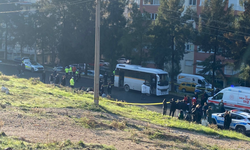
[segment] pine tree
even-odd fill
[[[206,61],[200,64],[205,66],[204,67],[203,73],[208,73],[204,71],[208,71],[212,70],[212,89],[214,89],[215,81],[215,74],[221,74],[223,77],[223,72],[220,71],[221,68],[225,66],[217,56],[223,56],[227,50],[227,46],[226,46],[229,41],[227,38],[225,38],[224,34],[228,33],[232,28],[231,24],[234,20],[234,16],[232,6],[228,6],[228,0],[205,0],[204,4],[202,8],[202,12],[200,15],[198,27],[199,33],[196,40],[194,43],[199,46],[199,50],[201,50],[205,52],[211,53],[212,56],[208,57]],[[217,62],[221,62],[222,63],[217,63]]]
[[[180,71],[175,69],[179,69],[180,60],[183,59],[185,52],[185,43],[188,42],[188,37],[189,39],[193,30],[191,23],[187,23],[186,21],[191,19],[191,16],[187,20],[187,16],[182,14],[184,10],[183,4],[184,4],[182,0],[162,0],[159,7],[158,12],[158,17],[156,20],[150,33],[153,40],[152,44],[151,53],[150,53],[154,60],[157,66],[162,69],[164,68],[164,63],[168,63],[171,64],[171,69],[170,73],[171,79],[171,89],[174,89],[174,78]]]

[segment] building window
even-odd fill
[[[241,71],[239,70],[234,70],[233,66],[227,65],[224,67],[224,74],[227,75],[234,75],[239,73]]]
[[[185,60],[185,66],[193,66],[193,60]]]
[[[146,5],[160,5],[160,0],[143,0],[143,4]]]
[[[189,0],[189,5],[196,5],[196,0]]]
[[[189,52],[194,51],[194,45],[191,43],[186,43],[185,46],[185,50],[187,51],[191,51]]]
[[[154,20],[158,19],[157,18],[157,14],[155,13],[151,13],[153,14],[149,14],[151,15],[151,19]]]

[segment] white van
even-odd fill
[[[230,108],[234,108],[242,110],[250,110],[250,88],[246,87],[229,87],[222,90],[212,97],[209,97],[207,101],[210,106],[212,106],[213,110],[218,105],[221,100],[223,100],[224,104],[224,106]]]
[[[177,77],[177,84],[180,84],[184,82],[192,83],[196,83],[198,85],[205,85],[206,88],[210,88],[211,90],[212,86],[208,81],[206,81],[204,77],[198,75],[194,75],[190,74],[180,73]]]

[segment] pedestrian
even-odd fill
[[[192,102],[189,96],[187,96],[187,109],[189,112],[190,113],[191,112]]]
[[[224,129],[229,129],[230,125],[232,121],[231,115],[228,110],[227,110],[224,115]]]
[[[219,104],[219,113],[221,113],[225,112],[225,110],[223,100],[221,100],[221,102]]]
[[[79,79],[79,70],[77,69],[75,73],[76,77],[76,83]]]
[[[167,107],[167,103],[165,98],[163,101],[163,108],[162,106],[163,110],[163,115],[166,115]]]
[[[73,76],[70,80],[70,84],[71,88],[74,88],[74,83],[75,85],[74,78]]]
[[[203,115],[203,118],[206,118],[207,116],[206,111],[207,113],[208,107],[208,106],[206,102],[204,102],[204,104],[202,108],[203,113],[202,117]]]
[[[66,77],[64,76],[62,76],[61,80],[61,84],[62,86],[66,86]]]
[[[53,84],[54,78],[53,74],[52,72],[49,78],[50,85],[51,84]]]
[[[196,114],[197,112],[196,117],[196,123],[200,123],[199,124],[201,123],[202,113],[202,109],[201,104],[198,104],[197,110]]]
[[[111,95],[112,87],[112,85],[110,81],[108,84],[107,90],[109,95]]]
[[[150,94],[150,87],[148,84],[147,85],[145,81],[141,86],[141,100],[143,100],[147,97],[145,96],[149,96]]]
[[[198,93],[196,91],[194,96],[196,99],[197,102],[198,100]]]
[[[70,64],[69,69],[69,74],[72,75],[72,66]]]
[[[203,106],[206,101],[207,101],[208,97],[207,93],[206,92],[205,90],[201,97],[201,105]]]
[[[192,99],[192,105],[193,103],[196,107],[197,102],[197,98],[194,96]]]
[[[69,71],[69,69],[67,65],[65,68],[66,79],[67,78]]]
[[[170,103],[170,111],[169,116],[173,115],[171,116],[174,117],[174,114],[176,110],[176,103],[173,97]]]
[[[56,77],[57,73],[56,69],[53,73],[54,79]]]
[[[107,83],[107,79],[108,77],[107,72],[105,72],[104,77],[104,84],[106,87]]]
[[[102,83],[100,90],[100,95],[101,97],[104,93],[105,95],[104,86]]]
[[[192,121],[195,122],[196,120],[196,113],[197,109],[196,111],[196,106],[194,102],[192,104],[191,111],[192,117]]]
[[[209,123],[210,125],[212,122],[212,108],[213,107],[209,106],[207,112],[206,110],[207,120]]]
[[[42,73],[42,82],[45,83],[46,81],[46,74],[45,69]]]
[[[76,67],[74,66],[72,67],[73,75],[74,77],[76,72]]]
[[[17,66],[18,72],[18,76],[22,75],[21,74],[22,67],[21,64],[18,64]]]
[[[22,74],[24,75],[25,68],[25,64],[23,62],[22,64]]]
[[[111,83],[114,84],[114,74],[111,74],[110,77]]]
[[[188,99],[187,95],[184,95],[184,99],[183,100],[186,105],[188,103]]]
[[[58,73],[55,78],[55,84],[59,84],[60,80],[60,77]]]

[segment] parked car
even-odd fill
[[[129,60],[125,58],[119,58],[117,61],[118,64],[126,64],[127,63],[128,65],[129,61]]]
[[[238,132],[243,134],[247,134],[250,133],[250,113],[245,112],[237,110],[232,110],[231,113],[232,121],[230,125],[230,128],[237,131]],[[224,113],[213,113],[212,115],[213,123],[217,125],[219,127],[223,127],[224,125]]]
[[[100,60],[100,66],[109,66],[109,62],[105,62],[104,60]]]
[[[194,92],[195,91],[195,87],[196,85],[197,84],[193,83],[184,82],[180,84],[178,89],[183,92]]]
[[[26,58],[23,62],[25,65],[25,69],[28,70],[32,71],[33,72],[43,71],[44,69],[44,67],[38,63],[34,61],[27,59]]]
[[[60,66],[56,66],[58,67],[54,67],[53,70],[54,71],[60,72],[64,71],[64,67]]]
[[[87,70],[87,76],[93,76],[94,78],[94,70]],[[85,74],[85,72],[83,72],[82,71],[81,76],[84,76]],[[98,76],[101,78],[103,78],[103,75],[101,74]]]

